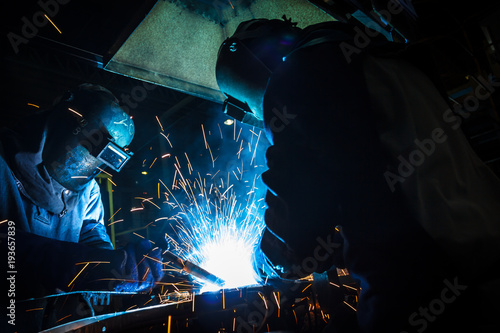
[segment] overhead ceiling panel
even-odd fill
[[[217,86],[215,75],[215,66],[218,49],[222,42],[234,32],[239,23],[255,18],[279,19],[284,15],[298,23],[298,27],[305,27],[312,24],[335,20],[306,0],[252,0],[171,0],[169,1],[158,1],[152,10],[118,50],[105,66],[107,70],[182,91],[196,96],[215,101],[223,101],[223,96]]]

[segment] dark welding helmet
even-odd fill
[[[272,73],[284,60],[287,54],[291,52],[301,33],[301,29],[297,28],[290,20],[282,20],[254,19],[240,24],[233,35],[223,42],[219,50],[216,66],[216,78],[219,88],[228,97],[224,103],[224,112],[237,120],[254,125],[262,124],[263,116],[263,100],[268,81]]]
[[[51,177],[66,188],[75,191],[80,190],[100,172],[107,167],[119,172],[133,154],[128,148],[133,138],[135,131],[133,122],[129,115],[120,107],[118,101],[110,91],[98,85],[83,84],[73,91],[69,91],[56,101],[47,122],[47,135],[42,155],[45,166]]]

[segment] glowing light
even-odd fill
[[[141,173],[142,175],[146,175],[149,173],[146,171],[142,171]]]
[[[232,125],[233,125],[234,121],[233,119],[228,119],[224,121],[224,124],[229,126]]]
[[[183,251],[188,253],[186,259],[196,264],[225,281],[224,288],[234,288],[248,285],[257,284],[259,280],[254,268],[254,253],[264,226],[261,213],[250,194],[250,201],[245,205],[239,204],[231,185],[221,193],[221,189],[217,186],[210,186],[216,198],[207,199],[207,188],[202,186],[203,194],[201,202],[196,201],[196,194],[187,190],[195,187],[189,182],[181,185],[190,196],[193,202],[184,212],[182,218],[184,223],[178,226],[177,233],[182,245],[188,248]],[[220,286],[207,283],[202,288],[201,292],[219,290]],[[196,185],[207,183],[197,180]]]
[[[253,267],[252,257],[254,244],[248,239],[243,238],[233,230],[225,230],[208,241],[201,247],[199,252],[194,255],[198,256],[202,256],[200,266],[216,275],[225,281],[224,288],[234,288],[258,283]],[[207,291],[211,291],[220,289],[220,287],[212,284],[207,284],[202,288],[202,292]]]
[[[210,146],[216,140],[224,140],[222,128],[219,127],[220,136],[211,135],[209,130],[202,124],[200,145],[208,151],[213,169],[204,174],[196,173],[187,153],[184,153],[187,163],[181,166],[184,159],[179,159],[175,156],[173,162],[173,180],[170,188],[159,180],[164,187],[166,195],[173,200],[168,202],[175,211],[168,217],[168,221],[176,221],[171,227],[176,235],[165,234],[165,239],[170,245],[170,251],[181,258],[199,266],[224,281],[224,290],[263,283],[256,268],[262,266],[257,263],[258,259],[255,254],[265,225],[263,219],[265,186],[260,187],[260,174],[256,167],[257,154],[256,150],[263,146],[261,133],[250,127],[242,135],[242,129],[237,133],[235,122],[233,139],[237,142],[231,146],[236,150],[228,155],[235,161],[242,155],[241,165],[231,170],[215,168],[215,161],[226,166],[220,155],[214,156]],[[221,290],[221,286],[208,283],[191,276],[201,286],[201,292]],[[161,133],[167,141],[168,135]]]

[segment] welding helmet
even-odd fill
[[[296,27],[294,23],[284,17],[284,20],[255,19],[241,23],[232,36],[224,41],[220,47],[216,64],[216,78],[219,88],[227,98],[224,103],[224,112],[237,120],[254,125],[262,126],[263,114],[263,100],[268,81],[275,69],[283,62],[286,55],[292,51],[300,35],[302,30]]]
[[[97,85],[83,84],[73,91],[68,91],[57,100],[47,120],[46,133],[46,139],[42,153],[44,164],[51,177],[66,188],[75,191],[79,191],[101,171],[107,167],[119,172],[133,154],[128,147],[133,138],[135,130],[133,121],[119,105],[118,101],[109,90]]]

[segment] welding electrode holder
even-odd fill
[[[173,266],[195,277],[221,287],[224,287],[225,281],[218,277],[210,273],[204,269],[193,263],[189,261],[183,259],[179,257],[171,252],[167,250],[162,253],[163,259],[171,262]]]

